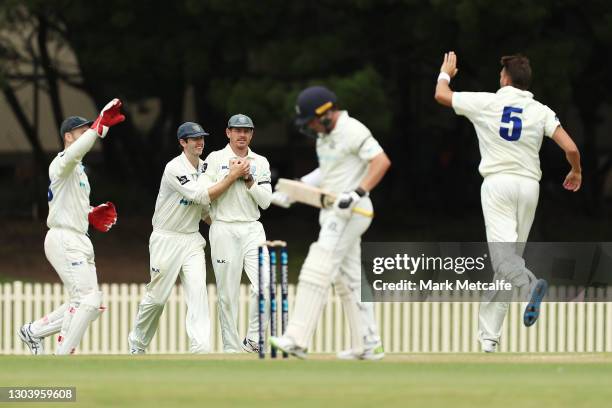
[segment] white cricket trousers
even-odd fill
[[[257,342],[259,322],[258,317],[258,287],[259,283],[258,268],[258,247],[266,241],[264,229],[260,221],[242,222],[227,222],[215,220],[210,227],[209,236],[211,247],[211,260],[216,278],[218,297],[218,311],[224,352],[240,352],[242,339],[239,334],[238,327],[241,276],[244,269],[250,282],[247,338]],[[269,277],[269,265],[267,247],[264,251],[264,287],[268,289]],[[268,308],[266,305],[264,321],[268,322]],[[264,290],[267,305],[269,294]]]
[[[187,306],[186,325],[187,334],[190,341],[190,352],[195,353],[209,353],[211,348],[210,335],[210,322],[206,281],[206,266],[204,249],[206,242],[199,232],[187,234],[166,231],[154,230],[149,240],[151,282],[147,285],[145,295],[140,303],[135,325],[129,336],[130,345],[144,350],[150,343],[158,327],[160,316],[169,297],[179,275],[184,289],[185,301]]]
[[[69,327],[71,319],[79,306],[83,297],[99,290],[94,259],[94,252],[92,243],[87,235],[69,229],[59,228],[52,228],[47,232],[44,244],[45,255],[62,281],[69,295],[69,300],[58,308],[33,323],[31,329],[33,336],[41,338],[60,332],[65,333]]]
[[[330,256],[320,267],[320,273],[327,275],[328,279],[313,278],[305,279],[301,275],[296,294],[295,308],[286,333],[300,347],[307,348],[319,318],[326,303],[330,286],[323,281],[331,282],[342,301],[351,332],[351,348],[357,351],[380,341],[372,303],[361,302],[361,237],[370,226],[373,218],[354,213],[348,218],[339,217],[332,209],[322,209],[319,219],[321,228],[316,245]],[[372,212],[373,207],[369,197],[364,197],[355,206]],[[301,274],[305,273],[303,268]]]
[[[504,279],[516,286],[517,282],[524,281],[530,273],[526,268],[522,255],[534,218],[539,196],[539,182],[534,179],[522,176],[510,174],[494,174],[486,177],[481,185],[481,200],[487,235],[494,273],[494,279]],[[498,294],[507,301],[496,301],[497,295],[481,300],[479,316],[479,341],[488,340],[499,342],[503,323],[509,306],[506,294]]]

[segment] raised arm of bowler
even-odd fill
[[[70,354],[74,353],[90,323],[98,317],[102,310],[102,295],[98,287],[93,247],[87,233],[89,225],[102,232],[107,232],[116,221],[117,215],[114,205],[110,202],[94,207],[89,206],[90,186],[82,159],[99,138],[104,138],[110,128],[126,119],[121,112],[121,101],[114,99],[105,106],[96,120],[91,121],[78,116],[71,116],[65,119],[59,129],[64,141],[64,150],[58,154],[49,167],[50,184],[48,191],[49,214],[47,220],[48,231],[45,239],[44,250],[47,258],[58,274],[64,285],[69,296],[69,301],[42,318],[21,327],[18,334],[34,354],[44,354],[43,345],[43,338],[59,332],[56,354]]]
[[[184,289],[187,308],[186,327],[192,353],[206,353],[210,351],[210,323],[206,285],[205,240],[199,232],[199,224],[206,216],[210,202],[223,193],[249,170],[244,163],[230,165],[225,176],[212,185],[208,184],[206,179],[203,175],[206,171],[206,165],[200,158],[204,148],[204,136],[208,135],[198,123],[187,122],[178,127],[177,135],[182,153],[167,164],[163,173],[152,222],[153,228],[149,243],[151,280],[139,307],[135,325],[128,337],[131,354],[143,354],[153,338],[166,302],[179,276]]]
[[[488,241],[490,250],[495,279],[506,279],[522,292],[530,292],[530,299],[524,314],[525,325],[532,325],[538,318],[540,303],[546,289],[546,282],[542,280],[537,281],[532,273],[526,268],[522,255],[524,245],[514,245],[527,241],[537,206],[541,174],[539,152],[544,136],[552,138],[563,150],[571,168],[562,184],[565,189],[575,192],[581,187],[580,154],[574,142],[562,127],[555,113],[547,106],[535,100],[532,93],[527,90],[531,80],[531,67],[528,59],[520,55],[501,57],[500,88],[496,93],[482,92],[452,92],[450,82],[457,72],[457,58],[453,51],[445,54],[436,86],[435,99],[443,106],[452,107],[457,114],[467,117],[474,126],[480,147],[481,159],[479,170],[482,176],[481,201]],[[490,301],[481,303],[479,322],[479,339],[485,352],[495,352],[500,339],[502,326],[508,307],[507,301],[499,301],[501,294],[496,294]]]
[[[325,87],[315,86],[304,89],[298,96],[296,107],[297,115],[296,124],[302,133],[316,138],[319,168],[301,179],[305,182],[337,194],[333,208],[320,210],[319,222],[321,227],[318,240],[311,245],[300,273],[294,309],[286,332],[283,336],[270,338],[271,343],[278,348],[295,356],[303,358],[328,297],[329,288],[333,284],[342,301],[351,331],[351,349],[339,353],[338,357],[344,359],[381,359],[384,355],[371,303],[360,302],[361,254],[361,237],[372,222],[373,208],[369,193],[380,181],[390,166],[390,161],[367,127],[344,111],[338,109],[336,105],[336,95]],[[274,200],[283,206],[290,206],[290,201],[276,193]],[[352,212],[355,207],[364,211]]]

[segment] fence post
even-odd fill
[[[15,333],[20,327],[23,323],[23,285],[21,281],[15,281],[13,287],[13,317],[12,324],[10,328],[10,336],[14,339],[13,344],[13,353],[18,354],[25,354],[23,348],[23,343],[15,338]]]

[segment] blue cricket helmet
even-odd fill
[[[322,86],[311,86],[301,91],[297,98],[295,109],[296,110],[295,125],[298,127],[304,127],[308,122],[314,118],[322,115],[336,105],[337,99],[336,95],[326,87]]]

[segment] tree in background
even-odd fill
[[[60,80],[86,92],[98,107],[112,96],[122,97],[129,112],[153,111],[153,125],[144,127],[129,119],[103,144],[106,166],[120,179],[127,175],[158,174],[169,156],[177,152],[172,134],[183,119],[197,120],[214,134],[207,140],[207,150],[219,148],[225,143],[223,132],[228,115],[238,112],[249,113],[260,129],[276,124],[275,130],[285,134],[285,142],[273,151],[272,164],[283,169],[283,175],[298,176],[313,159],[309,143],[296,135],[291,125],[295,97],[301,88],[314,83],[325,84],[337,91],[341,105],[369,126],[389,152],[395,166],[381,187],[390,208],[399,202],[429,211],[452,214],[479,207],[475,194],[481,181],[475,169],[478,158],[477,142],[468,123],[436,108],[432,96],[442,53],[453,48],[459,55],[461,72],[456,89],[496,91],[500,55],[522,52],[531,58],[534,69],[534,93],[563,115],[575,105],[584,132],[585,210],[596,214],[602,203],[603,180],[612,165],[612,156],[598,148],[599,111],[610,101],[610,87],[600,53],[612,44],[612,8],[603,0],[585,3],[574,0],[493,4],[487,1],[356,0],[308,2],[225,0],[182,0],[161,5],[109,0],[101,3],[66,0],[7,1],[0,5],[6,29],[16,31],[25,23],[33,28],[30,38],[35,56],[29,56],[29,64],[40,63],[41,85],[53,101],[55,121],[63,116],[56,83]],[[75,54],[77,67],[60,67],[53,51],[68,48]],[[183,118],[185,93],[194,92],[196,118]],[[1,68],[5,75],[16,50],[3,46]],[[151,193],[157,191],[156,177],[138,178]],[[545,177],[554,177],[563,159],[543,162],[552,164],[552,171],[545,170]],[[20,119],[24,133],[36,151],[35,139]],[[4,81],[5,97],[15,83]]]

